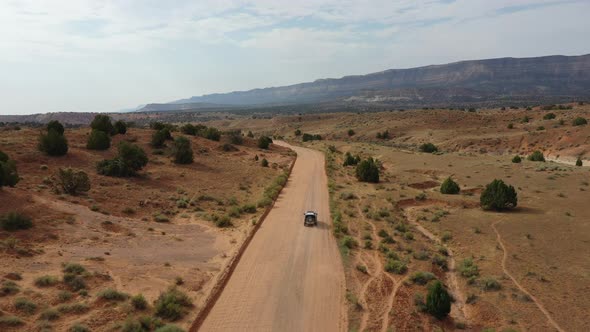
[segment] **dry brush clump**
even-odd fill
[[[57,184],[62,191],[67,194],[72,195],[77,195],[83,192],[88,192],[91,187],[89,178],[87,174],[81,170],[70,168],[59,168],[56,177]]]
[[[8,155],[1,151],[0,152],[0,190],[4,186],[13,187],[19,182],[20,178],[17,171],[16,163],[14,160],[10,159]]]

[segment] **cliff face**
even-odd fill
[[[363,97],[369,92],[379,91],[384,96],[396,95],[410,89],[416,92],[437,90],[441,96],[441,102],[460,91],[464,93],[470,91],[465,97],[472,98],[496,98],[515,95],[533,97],[537,96],[590,97],[590,54],[581,56],[552,56],[532,58],[507,58],[458,62],[444,65],[437,65],[408,69],[396,69],[360,76],[348,76],[338,79],[323,79],[312,82],[288,86],[200,96],[182,100],[176,103],[207,103],[245,105],[279,103],[294,103],[328,101],[349,97]]]

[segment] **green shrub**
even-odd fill
[[[296,129],[294,132],[294,135],[297,136],[301,136],[302,133],[300,129]]]
[[[56,309],[50,308],[43,311],[40,316],[40,319],[51,321],[56,320],[60,317],[60,313]]]
[[[512,162],[513,163],[521,163],[522,160],[520,156],[517,155],[513,157]]]
[[[0,226],[3,230],[10,231],[23,230],[31,228],[33,224],[32,223],[31,219],[17,212],[9,212],[8,214],[0,216]]]
[[[588,124],[586,119],[581,117],[578,117],[574,119],[572,124],[574,125],[572,126],[580,126]]]
[[[379,132],[376,134],[376,138],[381,139],[389,139],[390,137],[389,131],[387,130],[386,129],[383,133]]]
[[[349,249],[353,249],[357,247],[358,245],[357,241],[352,237],[347,235],[348,236],[344,236],[340,241],[341,246],[345,247]]]
[[[545,160],[544,156],[542,152],[538,150],[535,151],[526,158],[530,161],[541,162],[545,162]]]
[[[154,216],[154,220],[157,222],[168,222],[170,221],[169,218],[162,214],[158,214]]]
[[[59,134],[60,135],[64,135],[64,131],[65,131],[64,127],[60,122],[56,120],[51,120],[53,121],[48,122],[46,126],[47,132],[53,130]]]
[[[137,310],[143,310],[147,309],[148,305],[147,301],[143,295],[141,294],[140,294],[133,296],[131,299],[131,303],[133,307]]]
[[[128,127],[127,123],[124,122],[124,121],[118,120],[120,121],[115,122],[114,127],[114,132],[118,134],[126,134]]]
[[[457,194],[460,192],[460,188],[458,184],[454,181],[453,181],[451,177],[448,177],[442,184],[440,188],[440,192],[443,194],[450,194],[452,195]]]
[[[37,305],[33,302],[25,298],[17,298],[14,302],[14,306],[17,310],[25,313],[29,315],[34,314],[37,309]]]
[[[584,165],[583,164],[583,163],[580,157],[578,157],[576,161],[576,164],[575,165],[579,167]]]
[[[68,153],[68,142],[65,136],[54,129],[50,129],[46,134],[41,134],[39,138],[39,142],[38,149],[43,152],[50,156],[62,156]]]
[[[4,326],[5,327],[15,327],[20,326],[26,324],[23,320],[18,317],[14,316],[0,316],[0,327]]]
[[[448,265],[446,257],[442,256],[444,255],[437,254],[435,255],[434,255],[432,259],[432,263],[440,267],[443,271],[447,271],[448,269]]]
[[[425,143],[421,145],[420,144],[419,150],[422,152],[429,153],[433,153],[438,151],[438,149],[434,144],[430,143]]]
[[[218,217],[214,220],[215,225],[220,228],[224,228],[233,226],[230,216],[225,215],[224,216]]]
[[[488,277],[482,280],[482,288],[487,291],[494,291],[499,290],[503,287],[502,286],[496,279],[489,277]]]
[[[264,149],[268,149],[269,147],[273,142],[271,138],[267,136],[261,136],[258,140],[257,144],[258,148]]]
[[[60,313],[65,314],[82,314],[87,312],[91,309],[90,308],[87,304],[83,303],[75,303],[71,304],[63,304],[57,307],[57,309]]]
[[[511,123],[509,123],[507,127],[509,129],[513,129],[514,127],[515,126]]]
[[[348,136],[350,137],[355,135],[356,134],[354,130],[353,129],[349,129],[347,132]]]
[[[413,283],[421,285],[425,285],[426,284],[430,281],[436,279],[435,275],[429,272],[419,271],[417,271],[410,276],[410,279]]]
[[[68,330],[68,332],[91,332],[90,328],[87,327],[87,326],[79,324],[80,323],[75,323],[75,324],[71,326]]]
[[[61,302],[65,302],[70,300],[73,296],[73,295],[71,292],[67,291],[63,290],[65,291],[60,291],[58,294],[58,300]]]
[[[73,291],[79,291],[86,288],[87,287],[85,281],[83,277],[74,273],[64,273],[63,280],[64,283]]]
[[[178,164],[189,164],[193,162],[193,153],[190,140],[185,137],[176,137],[174,144],[173,152],[174,158],[174,162]]]
[[[0,297],[5,296],[12,295],[18,293],[20,290],[19,286],[14,282],[9,280],[3,281],[0,287]]]
[[[343,166],[352,166],[356,165],[360,162],[360,158],[358,155],[356,156],[351,155],[349,152],[347,152],[344,159]]]
[[[255,213],[256,211],[256,206],[253,204],[246,204],[242,207],[242,211],[246,213]]]
[[[14,187],[18,183],[20,179],[17,171],[16,162],[12,160],[4,153],[0,151],[0,188],[4,186]]]
[[[376,162],[373,158],[369,157],[368,159],[364,160],[357,165],[356,170],[356,176],[359,181],[363,182],[378,183],[379,181],[379,167]]]
[[[481,193],[480,200],[481,207],[485,210],[494,210],[499,211],[513,208],[517,206],[517,194],[513,186],[507,185],[501,180],[494,179],[491,183],[486,186],[485,190]]]
[[[111,143],[111,139],[108,133],[98,130],[92,130],[88,138],[86,148],[93,150],[105,150],[110,148]]]
[[[475,264],[471,258],[467,258],[460,262],[458,269],[463,277],[469,278],[479,276],[479,269],[477,265]]]
[[[163,129],[157,131],[152,134],[151,142],[151,146],[155,148],[159,148],[164,147],[166,139],[167,139],[167,134],[169,134],[169,130],[168,132],[167,129]]]
[[[79,275],[87,271],[86,270],[82,265],[81,265],[77,263],[67,263],[63,265],[63,267],[62,271],[65,273],[70,273],[74,274]]]
[[[95,131],[101,131],[104,133],[111,135],[115,133],[115,129],[113,125],[109,116],[101,114],[97,114],[91,123],[90,127]]]
[[[126,294],[110,288],[108,288],[99,292],[97,295],[98,298],[110,301],[124,301],[130,296]]]
[[[210,127],[204,127],[203,125],[204,129],[199,130],[198,135],[204,138],[214,141],[219,141],[221,137],[221,133],[218,129]]]
[[[185,294],[176,288],[172,287],[165,292],[160,294],[154,304],[155,314],[160,317],[166,319],[173,320],[171,321],[177,320],[185,316],[187,312],[187,308],[192,307],[192,302],[190,298]]]
[[[58,283],[59,282],[58,278],[54,276],[45,275],[35,279],[34,284],[38,287],[45,287],[52,286]]]
[[[451,306],[451,297],[440,281],[435,281],[429,286],[426,301],[426,308],[427,312],[438,319],[442,319],[447,316],[450,312]]]
[[[174,325],[170,324],[167,324],[157,329],[153,332],[184,332],[184,330]]]
[[[88,175],[84,172],[80,170],[69,168],[59,168],[57,175],[57,183],[61,188],[63,192],[72,195],[76,195],[80,193],[89,191],[91,187],[90,182]]]
[[[388,259],[384,268],[387,272],[399,274],[403,274],[407,272],[407,264],[399,260],[393,259]]]
[[[142,316],[137,318],[131,317],[127,318],[123,324],[121,328],[121,332],[146,332],[153,331],[158,328],[164,325],[162,321],[158,318],[147,316]]]
[[[302,141],[304,142],[316,140],[322,140],[322,136],[318,134],[312,134],[304,133],[302,136]]]
[[[543,116],[544,121],[545,120],[549,120],[557,118],[555,114],[551,112],[552,113],[548,113]]]
[[[127,177],[136,175],[137,171],[141,170],[149,162],[145,151],[138,146],[127,142],[121,142],[118,147],[118,156],[114,159],[101,161],[97,165],[97,172],[102,175],[121,177]]]
[[[269,167],[269,163],[267,159],[263,158],[261,162],[261,166],[264,167]]]

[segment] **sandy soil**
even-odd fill
[[[330,231],[329,201],[323,154],[309,149],[292,147],[299,154],[289,181],[271,212],[247,249],[224,291],[202,326],[201,331],[344,331],[347,327],[343,302],[344,288],[343,269],[335,241]],[[305,210],[316,210],[319,215],[319,225],[315,227],[304,227],[302,215]]]

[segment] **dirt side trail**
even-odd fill
[[[243,255],[227,285],[201,327],[200,331],[344,331],[347,327],[344,297],[345,287],[343,266],[336,242],[330,231],[329,199],[323,154],[318,151],[288,145],[282,141],[277,144],[290,147],[297,152],[298,157],[288,182],[273,208]],[[319,223],[317,227],[303,227],[303,213],[307,210],[314,210],[318,212]]]

